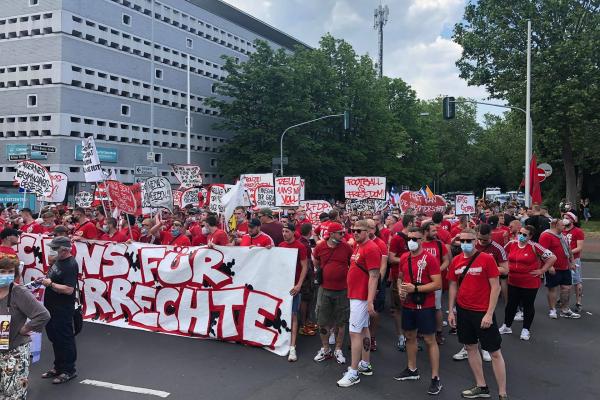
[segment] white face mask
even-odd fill
[[[419,247],[419,243],[411,240],[409,240],[407,245],[409,250],[409,251],[413,252],[417,251]]]
[[[562,221],[565,226],[566,227],[570,225],[571,224],[571,220],[569,219],[563,219],[563,221]]]
[[[58,254],[59,253],[55,250],[50,249],[50,250],[47,251],[47,256],[50,257],[56,257]]]
[[[202,234],[204,235],[208,235],[210,232],[209,228],[204,226],[203,228],[202,226]]]

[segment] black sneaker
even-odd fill
[[[436,377],[431,379],[431,383],[427,393],[430,395],[438,395],[441,391],[443,387],[440,381],[439,377]]]
[[[449,333],[449,334],[453,335],[457,335],[457,328],[450,328]]]
[[[490,392],[488,387],[487,386],[483,387],[475,386],[475,387],[462,391],[462,397],[470,399],[477,398],[490,398]]]
[[[414,380],[419,380],[420,378],[419,372],[417,368],[415,371],[411,371],[408,367],[406,369],[401,372],[398,376],[394,377],[394,379],[399,381]]]
[[[582,305],[577,303],[577,305],[576,303],[573,310],[576,314],[577,313],[581,314],[582,310]]]

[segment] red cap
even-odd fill
[[[328,224],[327,229],[328,232],[341,232],[345,229],[344,228],[341,223],[336,222],[332,222]]]

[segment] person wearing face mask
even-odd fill
[[[217,246],[228,246],[230,245],[228,236],[224,230],[218,228],[218,220],[216,216],[211,215],[206,218],[205,227],[207,227],[209,232],[208,235],[208,247]]]
[[[427,394],[434,395],[440,394],[442,387],[439,377],[439,350],[435,335],[437,328],[436,320],[435,291],[441,289],[442,283],[439,259],[423,249],[422,244],[424,238],[423,229],[412,226],[409,230],[407,244],[409,251],[401,256],[400,263],[401,282],[399,282],[400,292],[400,298],[403,302],[402,317],[402,328],[406,339],[407,367],[394,378],[399,381],[416,380],[421,379],[417,366],[417,333],[421,335],[427,345],[429,358],[432,370],[431,375],[431,382]]]
[[[142,243],[155,244],[160,244],[160,238],[157,236],[151,234],[150,231],[154,224],[154,220],[150,218],[145,218],[142,222],[141,226],[140,235],[138,241]]]
[[[462,253],[454,257],[450,265],[448,274],[449,286],[448,321],[451,327],[456,327],[459,341],[466,346],[469,365],[473,373],[476,384],[473,388],[467,389],[462,392],[462,396],[467,398],[490,397],[490,391],[486,383],[483,372],[482,361],[478,348],[478,342],[482,349],[490,352],[492,366],[498,387],[500,400],[507,400],[505,363],[500,349],[502,340],[496,322],[494,312],[500,292],[499,271],[497,264],[492,256],[475,250],[476,234],[471,228],[466,228],[458,235]]]
[[[550,228],[540,235],[540,244],[552,252],[557,258],[553,266],[545,273],[549,311],[548,315],[550,319],[557,319],[559,314],[556,309],[558,296],[560,296],[561,304],[560,316],[564,318],[578,319],[582,316],[578,313],[574,312],[569,308],[569,295],[572,283],[572,269],[574,265],[574,258],[566,238],[564,235],[565,221],[560,219],[551,220]]]
[[[556,256],[541,245],[531,240],[535,228],[531,226],[526,226],[520,229],[517,241],[511,241],[505,246],[508,257],[509,272],[508,277],[508,298],[505,308],[505,321],[499,330],[501,334],[512,334],[511,327],[519,305],[523,306],[523,326],[520,336],[521,340],[529,340],[531,327],[535,314],[535,299],[538,290],[541,285],[541,278],[544,274],[556,261]]]
[[[72,238],[75,240],[84,239],[92,240],[97,239],[99,235],[98,231],[93,223],[86,217],[84,208],[78,207],[74,209],[72,217],[72,221],[75,225],[73,227],[73,234]]]
[[[51,233],[54,229],[55,225],[54,221],[54,217],[55,217],[53,212],[47,212],[43,214],[42,215],[43,222],[40,225],[42,229],[42,233],[46,234]]]
[[[109,217],[105,219],[105,223],[102,228],[104,234],[98,239],[108,241],[116,243],[123,243],[127,241],[128,237],[124,235],[117,229],[118,225],[117,221],[114,217]]]
[[[585,237],[584,231],[578,226],[578,217],[572,212],[566,212],[563,217],[563,222],[565,225],[565,229],[563,233],[570,247],[573,258],[574,269],[572,271],[572,285],[575,286],[576,301],[575,308],[574,307],[576,313],[581,313],[582,309],[582,298],[583,284],[581,271],[582,267],[581,260],[581,256],[583,249]]]
[[[24,287],[15,283],[15,279],[19,274],[19,261],[15,258],[0,258],[0,393],[0,399],[25,399],[27,395],[30,360],[30,332],[40,332],[50,319],[50,314],[42,304],[36,300],[31,291]]]
[[[274,243],[271,237],[265,233],[261,232],[261,221],[255,218],[250,220],[248,224],[248,233],[243,235],[240,241],[239,246],[258,247],[264,247],[269,249],[273,247]]]
[[[131,239],[134,241],[139,241],[141,234],[140,228],[138,226],[135,222],[135,216],[127,214],[123,214],[120,222],[120,226],[119,233],[129,239]]]
[[[162,245],[179,246],[190,246],[191,242],[189,238],[185,235],[185,231],[181,220],[173,220],[172,224],[170,229],[166,229],[160,232],[160,241]],[[155,234],[154,231],[158,231],[161,227],[163,223],[157,224],[149,231],[153,234]]]

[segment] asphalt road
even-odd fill
[[[299,361],[294,363],[263,350],[220,342],[191,339],[87,323],[78,339],[78,378],[66,384],[54,385],[38,376],[52,365],[52,351],[45,339],[41,361],[31,368],[29,400],[160,399],[154,395],[132,393],[81,384],[83,380],[94,380],[167,392],[169,399],[292,399],[299,398],[342,399],[368,398],[373,399],[405,399],[428,398],[429,364],[425,352],[419,353],[418,360],[422,380],[414,382],[397,382],[391,378],[406,366],[406,355],[395,350],[391,318],[383,318],[385,322],[378,336],[379,349],[372,357],[375,375],[361,378],[361,383],[351,388],[337,388],[335,383],[346,367],[338,365],[332,360],[318,364],[311,360],[320,346],[317,337],[301,337],[298,344]],[[537,296],[537,313],[532,329],[532,338],[529,342],[519,341],[520,322],[515,322],[513,335],[504,337],[502,350],[507,363],[508,391],[511,399],[555,399],[598,400],[600,396],[600,263],[585,263],[584,267],[585,289],[583,318],[579,320],[548,320],[544,288]],[[446,344],[441,347],[441,377],[444,387],[439,399],[459,399],[461,390],[472,386],[473,380],[467,362],[452,361],[451,356],[460,348],[455,336],[450,336]],[[485,374],[496,399],[497,391],[490,364],[485,362]],[[499,306],[496,317],[502,322],[503,307]]]

